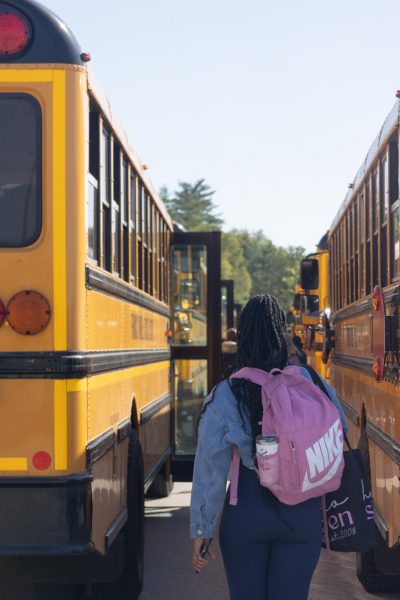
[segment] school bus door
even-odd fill
[[[191,481],[197,441],[197,424],[204,400],[208,393],[220,379],[221,313],[220,232],[173,232],[171,243],[171,269],[172,273],[171,304],[171,371],[173,406],[172,442],[173,454],[172,468],[175,481]]]

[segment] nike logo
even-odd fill
[[[329,470],[323,477],[316,481],[310,482],[308,477],[308,473],[306,472],[302,485],[302,492],[305,492],[323,484],[330,480],[336,473],[338,469],[342,459],[342,454],[339,454],[336,458],[334,462]]]

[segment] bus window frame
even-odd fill
[[[123,150],[121,150],[121,164],[120,166],[121,172],[121,247],[122,263],[121,268],[122,278],[129,283],[130,277],[130,269],[129,234],[129,162]]]
[[[117,139],[112,134],[111,151],[111,237],[111,251],[112,255],[111,262],[113,275],[120,278],[122,270],[121,251],[121,163],[121,148]]]
[[[2,245],[0,242],[0,248],[26,248],[31,246],[39,240],[43,230],[43,186],[43,179],[44,149],[43,138],[44,140],[43,128],[44,120],[42,107],[38,99],[32,94],[24,92],[19,93],[0,92],[1,98],[20,99],[29,100],[32,104],[35,113],[36,135],[36,179],[37,181],[36,186],[37,192],[36,196],[37,202],[37,220],[34,234],[26,243],[20,244],[12,244]]]
[[[137,288],[138,280],[138,266],[137,262],[138,256],[138,233],[137,229],[138,217],[137,210],[138,188],[138,176],[135,169],[130,165],[129,176],[129,230],[130,250],[129,254],[130,268],[130,283]]]
[[[388,228],[390,219],[389,214],[389,146],[387,145],[379,158],[379,198],[380,220],[379,226],[380,234],[379,246],[380,252],[380,276],[379,283],[381,287],[386,287],[390,279],[389,267],[390,263],[390,252],[388,246]]]
[[[99,185],[100,189],[101,221],[101,234],[100,245],[101,267],[105,270],[111,273],[112,266],[111,261],[112,254],[111,243],[111,162],[111,149],[112,133],[111,129],[107,123],[100,114],[100,178]],[[104,151],[103,138],[107,139],[106,144],[108,148],[108,154],[106,157]],[[108,162],[108,178],[105,172],[106,162]]]

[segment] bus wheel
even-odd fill
[[[171,493],[174,485],[172,476],[170,474],[170,460],[166,464],[158,474],[149,488],[147,492],[147,496],[153,498],[161,498],[168,497]]]
[[[375,550],[362,553],[357,553],[356,558],[357,577],[367,592],[372,593],[387,593],[400,591],[400,576],[390,575],[386,575],[377,569],[375,559]],[[377,535],[381,535],[378,532]]]
[[[35,595],[38,600],[82,600],[86,587],[84,584],[50,584],[34,583],[34,587]]]
[[[143,584],[144,531],[144,476],[142,451],[137,431],[131,429],[129,436],[127,494],[128,521],[119,535],[124,537],[124,563],[122,575],[117,581],[93,584],[93,588],[95,600],[135,600],[139,597]]]

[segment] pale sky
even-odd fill
[[[83,49],[91,53],[93,69],[135,151],[149,167],[148,174],[157,189],[164,185],[174,191],[180,181],[194,182],[203,177],[216,192],[215,201],[225,220],[225,230],[233,228],[260,229],[275,243],[283,246],[300,245],[311,251],[331,223],[366,153],[394,102],[396,90],[400,87],[400,66],[398,46],[400,15],[400,0],[283,0],[116,0],[44,0],[45,4],[65,20],[75,34]]]

